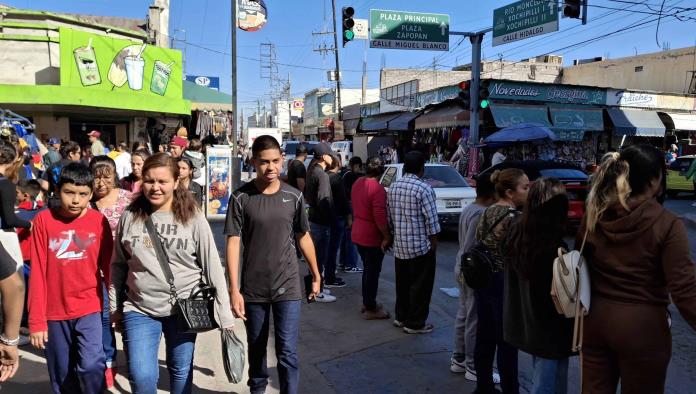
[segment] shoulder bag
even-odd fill
[[[189,333],[196,333],[209,331],[219,327],[214,318],[214,306],[216,289],[204,283],[203,279],[192,289],[188,298],[178,298],[177,294],[177,290],[174,284],[174,277],[170,267],[170,260],[164,248],[160,237],[150,216],[145,221],[146,227],[154,247],[160,266],[166,277],[170,287],[171,299],[175,304],[177,311],[177,322],[179,331]]]

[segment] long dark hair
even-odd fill
[[[538,178],[530,188],[527,200],[522,215],[516,219],[511,226],[508,235],[507,262],[521,278],[528,279],[534,274],[535,270],[551,264],[552,258],[562,240],[566,230],[568,207],[568,201],[563,184],[556,178]],[[539,261],[546,258],[550,261]]]
[[[174,191],[172,207],[172,212],[175,220],[182,224],[188,223],[200,210],[199,204],[194,199],[189,191],[183,187],[183,184],[179,182],[178,186]],[[143,177],[149,171],[155,168],[167,167],[176,182],[179,177],[179,169],[175,159],[165,153],[158,153],[151,156],[145,161],[142,171]],[[145,220],[152,212],[152,208],[151,204],[143,192],[135,199],[127,209],[135,215],[136,220]]]

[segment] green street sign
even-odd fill
[[[558,31],[559,21],[558,16],[559,12],[557,0],[522,0],[494,10],[493,21],[494,25],[493,34],[493,46],[501,45],[552,32]]]
[[[425,13],[370,9],[370,48],[393,49],[430,50],[449,51],[449,30],[450,20],[449,15]]]

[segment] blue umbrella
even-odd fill
[[[484,143],[489,146],[497,146],[508,145],[516,143],[539,143],[547,141],[555,141],[559,139],[552,130],[542,124],[530,123],[521,123],[503,129],[492,134],[484,139]]]

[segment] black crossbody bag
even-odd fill
[[[476,241],[469,251],[462,255],[460,263],[460,281],[467,284],[471,289],[480,289],[486,287],[490,282],[493,275],[493,271],[494,257],[492,251],[481,241]],[[495,229],[509,214],[507,213],[494,222],[492,226],[488,229],[484,238],[491,234]]]
[[[170,267],[170,260],[164,248],[160,237],[150,216],[145,221],[146,228],[155,250],[159,264],[167,279],[170,288],[171,298],[171,302],[175,302],[175,306],[177,310],[177,324],[180,332],[193,333],[205,332],[219,327],[214,318],[214,306],[216,289],[204,283],[203,279],[192,289],[189,298],[178,298],[176,288],[174,284],[174,277]]]

